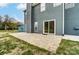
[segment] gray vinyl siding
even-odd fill
[[[42,12],[40,10],[40,4],[32,8],[35,9],[31,12],[33,12],[32,16],[34,17],[31,19],[35,21],[33,22],[37,21],[38,23],[38,33],[43,33],[43,21],[45,20],[49,20],[56,19],[56,34],[61,35],[63,32],[63,4],[59,5],[61,6],[53,7],[53,3],[47,3],[46,6],[46,10]]]
[[[27,13],[26,17],[25,21],[26,19],[25,23],[27,28],[26,28],[28,33],[29,32],[32,33],[30,32],[35,32],[34,29],[34,22],[37,21],[38,23],[38,33],[43,33],[43,21],[45,20],[49,20],[56,19],[56,34],[59,35],[63,34],[63,13],[65,18],[64,19],[64,34],[75,35],[79,35],[79,3],[77,3],[76,2],[75,7],[67,9],[64,10],[64,14],[63,11],[63,4],[59,6],[55,7],[53,7],[53,3],[47,3],[46,6],[46,10],[42,12],[40,10],[40,4],[39,4],[35,6],[31,6],[31,4],[27,4]]]
[[[79,27],[79,4],[77,4],[79,3],[75,4],[75,7],[67,9],[65,9],[65,34],[74,35],[79,35],[79,29],[78,31]],[[75,27],[77,30],[74,30]]]

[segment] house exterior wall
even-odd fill
[[[53,7],[53,3],[46,3],[46,7],[45,11],[41,12],[40,9],[40,4],[34,7],[33,6],[33,11],[31,12],[35,12],[33,14],[33,18],[32,18],[34,21],[35,23],[35,21],[38,22],[38,33],[43,33],[43,21],[46,20],[50,20],[55,19],[56,21],[56,34],[61,35],[63,32],[63,4],[59,5],[61,6]]]
[[[65,33],[65,34],[74,35],[79,35],[79,4],[77,3],[76,2],[75,7],[67,9],[65,9],[65,27],[64,25],[65,31],[64,29]]]
[[[46,7],[45,11],[41,12],[40,9],[40,4],[36,5],[37,6],[33,6],[31,5],[33,4],[29,3],[28,2],[27,7],[26,13],[27,12],[26,18],[25,21],[26,19],[25,24],[27,28],[26,30],[28,30],[26,32],[30,33],[35,32],[34,29],[34,22],[38,22],[38,33],[43,33],[43,21],[46,20],[50,20],[55,19],[56,21],[56,34],[58,35],[62,35],[63,33],[63,4],[59,5],[60,6],[53,7],[53,3],[46,3],[46,5],[45,9]]]
[[[65,8],[63,13],[63,7],[64,9],[63,4],[59,5],[61,6],[53,7],[53,3],[46,3],[46,7],[45,11],[41,12],[40,9],[40,4],[37,5],[37,3],[35,7],[33,4],[33,7],[31,3],[28,3],[27,6],[27,13],[25,21],[26,20],[25,22],[26,26],[27,33],[28,31],[30,33],[35,32],[34,29],[34,22],[38,22],[38,33],[43,33],[43,21],[46,20],[50,20],[55,19],[56,21],[56,34],[60,35],[63,34],[63,30],[64,30],[64,34],[73,35],[79,35],[79,15],[78,17],[79,13],[79,3],[77,3],[76,2],[75,7],[66,9]]]

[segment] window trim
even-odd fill
[[[57,7],[61,5],[63,3],[53,3],[53,7]]]
[[[41,13],[42,12],[46,10],[46,3],[41,3],[40,8]]]
[[[65,3],[65,9],[69,9],[75,7],[75,3]]]

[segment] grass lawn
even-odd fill
[[[60,44],[59,48],[57,50],[56,54],[63,55],[78,55],[79,53],[79,42],[75,41],[67,40],[63,39]]]
[[[4,34],[3,34],[1,38],[0,36],[0,55],[8,54],[11,55],[43,55],[50,54],[50,52],[45,50],[32,45],[23,41],[16,38],[12,36],[8,35],[8,33]]]
[[[48,55],[52,54],[53,56],[53,53],[41,48],[37,47],[26,42],[21,40],[9,35],[8,33],[3,33],[5,34],[1,33],[3,34],[0,33],[0,55],[8,54],[11,55]],[[55,54],[56,55],[78,55],[79,53],[79,42],[75,41],[68,40],[64,39],[63,38]],[[13,32],[12,30],[11,32]],[[4,30],[4,32],[5,32],[5,31]],[[6,30],[6,32],[7,32],[7,31]],[[10,31],[9,30],[9,32],[10,32]]]
[[[18,30],[0,30],[0,32],[8,32],[9,33],[18,32]]]

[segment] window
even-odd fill
[[[41,4],[40,8],[41,12],[45,11],[45,3],[41,3]]]
[[[66,3],[65,5],[65,9],[73,8],[75,5],[74,3]]]
[[[34,22],[34,32],[38,32],[38,22]]]
[[[56,7],[61,5],[61,3],[53,3],[53,7]]]

